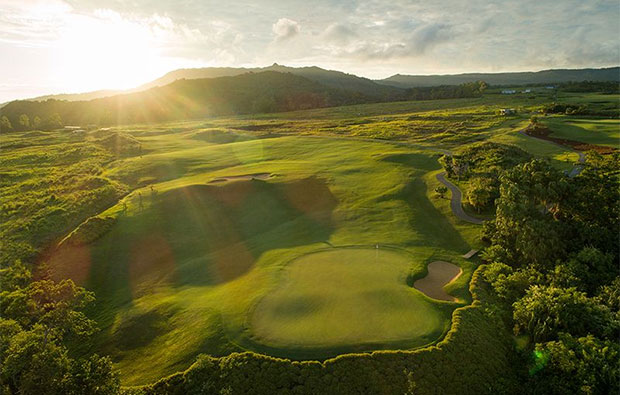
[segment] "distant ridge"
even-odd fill
[[[317,82],[331,88],[344,90],[361,93],[367,96],[379,98],[390,96],[401,90],[395,87],[383,85],[366,78],[338,71],[323,69],[315,66],[298,68],[285,66],[274,63],[273,65],[260,68],[231,68],[227,67],[221,68],[210,67],[206,68],[181,69],[170,72],[158,79],[138,87],[137,90],[144,90],[159,86],[163,86],[181,79],[194,79],[226,77],[236,76],[247,73],[258,73],[268,71],[273,71],[283,73],[289,73],[306,78],[312,81]]]
[[[50,99],[72,101],[85,101],[100,98],[112,96],[119,94],[125,93],[127,91],[119,90],[99,90],[95,91],[80,93],[71,93],[55,94],[40,96],[25,100],[38,101],[44,101]]]
[[[44,101],[50,99],[73,101],[85,101],[123,94],[145,91],[152,88],[161,87],[182,79],[188,80],[210,78],[231,77],[249,73],[258,73],[266,71],[273,71],[297,75],[331,88],[339,90],[345,90],[378,100],[382,100],[401,93],[403,89],[418,87],[426,87],[448,85],[456,85],[483,80],[491,85],[515,85],[557,83],[571,81],[620,81],[620,67],[573,69],[553,69],[534,72],[480,73],[469,73],[449,75],[408,75],[398,74],[382,80],[374,80],[338,71],[324,69],[314,66],[297,68],[285,66],[275,63],[271,66],[254,68],[212,67],[201,68],[179,69],[167,73],[163,76],[150,82],[132,89],[124,90],[101,90],[83,93],[47,95],[24,100],[35,101]]]
[[[91,100],[75,101],[49,99],[44,101],[19,100],[11,102],[0,108],[0,116],[6,116],[19,131],[20,116],[25,115],[32,119],[38,117],[49,129],[61,125],[111,125],[141,123],[155,123],[165,121],[195,119],[216,116],[278,112],[376,102],[407,100],[426,100],[452,98],[477,97],[481,94],[481,85],[477,83],[455,86],[404,89],[380,85],[368,80],[338,72],[330,72],[316,68],[304,68],[306,74],[316,73],[318,77],[310,78],[295,73],[274,71],[248,72],[238,75],[213,78],[178,79],[171,83],[137,92],[120,94]],[[319,77],[323,82],[318,82]]]
[[[515,85],[557,83],[572,81],[616,81],[620,82],[620,67],[612,67],[608,68],[564,69],[553,69],[534,72],[479,73],[471,73],[448,75],[406,75],[398,74],[382,80],[376,80],[377,83],[403,88],[449,85],[457,85],[469,82],[482,80],[491,85]]]
[[[249,73],[258,73],[268,71],[293,74],[310,80],[331,88],[345,90],[357,93],[380,100],[401,93],[402,89],[397,87],[377,83],[369,79],[338,71],[326,70],[315,66],[298,68],[283,66],[276,63],[268,67],[251,68],[214,67],[183,69],[174,70],[155,80],[132,89],[124,90],[102,90],[84,93],[49,95],[26,99],[30,101],[44,101],[50,99],[73,101],[81,101],[97,99],[117,95],[145,91],[152,88],[161,87],[182,79],[188,80],[210,78],[231,77]]]

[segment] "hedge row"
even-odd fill
[[[488,308],[480,301],[486,292],[478,270],[474,275],[471,288],[475,301],[472,305],[458,309],[454,313],[452,327],[444,340],[433,347],[411,351],[381,351],[363,354],[346,354],[324,362],[312,361],[291,361],[248,352],[236,353],[220,358],[203,355],[186,371],[172,375],[148,386],[124,389],[127,394],[155,395],[166,394],[385,394],[495,394],[519,392],[515,370],[511,367],[515,356],[513,342],[498,313]]]

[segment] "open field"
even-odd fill
[[[578,156],[571,150],[531,139],[517,133],[548,96],[512,97],[490,94],[481,98],[376,104],[172,123],[153,126],[134,125],[77,134],[68,131],[12,133],[1,136],[4,149],[0,156],[6,187],[2,190],[3,218],[2,236],[18,243],[62,242],[59,247],[44,250],[53,278],[71,278],[95,292],[98,300],[88,313],[102,327],[94,342],[83,347],[111,355],[125,385],[144,384],[188,367],[200,352],[218,356],[249,350],[295,359],[326,358],[342,353],[386,349],[409,349],[438,342],[450,327],[453,310],[472,301],[467,287],[477,263],[460,256],[479,246],[479,226],[461,221],[452,214],[449,201],[436,195],[439,156],[467,144],[484,140],[519,146],[533,156],[548,158],[556,167],[570,169]],[[463,273],[443,289],[457,302],[432,300],[411,286],[426,275],[428,263],[447,260],[461,268]],[[580,126],[590,138],[616,139],[613,121]],[[523,108],[524,115],[501,117],[496,111],[503,106]],[[337,247],[373,245],[387,246],[379,252],[379,266],[374,248],[350,250]]]

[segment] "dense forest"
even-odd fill
[[[570,393],[607,394],[620,392],[620,281],[618,236],[620,228],[620,209],[618,193],[620,168],[618,154],[604,156],[590,152],[585,169],[572,179],[540,160],[519,165],[501,175],[496,219],[485,224],[484,237],[490,244],[482,257],[489,263],[482,275],[491,285],[500,302],[496,305],[504,311],[505,323],[526,341],[521,353],[530,371],[522,373],[527,388],[534,394],[566,394]]]

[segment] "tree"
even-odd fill
[[[578,291],[574,288],[561,288],[550,286],[544,286],[534,285],[529,289],[524,297],[515,303],[513,317],[515,324],[515,333],[528,333],[533,342],[542,342],[556,339],[560,332],[570,333],[576,336],[585,336],[592,333],[598,336],[605,336],[614,330],[613,325],[616,325],[611,317],[611,311],[606,307],[598,304],[596,299],[588,298],[585,293]]]
[[[41,127],[42,129],[47,130],[51,130],[61,128],[63,125],[62,119],[58,113],[53,113],[42,122]]]
[[[453,159],[452,155],[444,155],[439,158],[439,162],[442,166],[446,172],[447,176],[450,178],[454,176],[453,163]]]
[[[586,247],[577,253],[572,255],[567,262],[557,265],[552,276],[555,284],[566,287],[576,287],[590,295],[594,295],[601,285],[608,284],[620,275],[618,265],[614,262],[612,254],[605,254],[593,247]]]
[[[2,116],[0,119],[0,132],[9,132],[13,130],[10,120],[5,116]]]
[[[0,355],[0,390],[16,394],[76,394],[88,393],[104,395],[117,394],[120,388],[118,377],[113,371],[109,359],[93,355],[85,359],[72,359],[67,345],[74,342],[70,339],[85,338],[96,332],[95,322],[87,318],[83,310],[94,299],[93,294],[76,285],[69,279],[57,283],[50,280],[31,281],[30,272],[17,260],[14,264],[0,271],[0,280],[2,284],[0,295]]]
[[[37,129],[41,127],[41,120],[39,116],[35,116],[32,123],[33,128]]]
[[[490,206],[493,194],[493,187],[491,183],[485,178],[478,177],[471,180],[468,189],[466,196],[469,203],[474,208],[479,212],[484,208]]]
[[[444,195],[447,193],[448,189],[447,187],[443,186],[437,186],[434,191],[442,198],[444,198]]]
[[[30,122],[29,117],[25,114],[21,114],[19,120],[20,128],[23,130],[29,130],[30,128]]]
[[[563,333],[558,340],[537,345],[535,352],[535,365],[531,372],[532,377],[529,385],[535,393],[554,394],[616,394],[620,392],[620,345],[615,341],[604,341],[591,336],[576,338]]]

